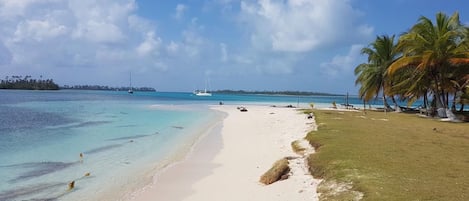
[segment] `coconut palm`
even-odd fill
[[[420,17],[418,23],[411,28],[410,31],[401,36],[397,46],[398,50],[402,51],[403,55],[397,60],[389,66],[388,73],[393,76],[399,69],[406,68],[412,68],[417,72],[425,76],[421,79],[426,79],[430,81],[429,90],[434,95],[440,116],[445,117],[447,111],[443,110],[448,108],[448,94],[453,89],[451,81],[460,75],[456,72],[460,70],[459,68],[464,68],[465,64],[469,64],[469,55],[464,44],[466,28],[462,26],[459,20],[459,14],[456,12],[450,17],[442,13],[436,14],[436,24],[426,17]]]
[[[364,63],[359,65],[355,68],[355,74],[357,78],[355,83],[361,85],[359,90],[359,94],[360,98],[367,102],[374,98],[377,98],[380,92],[382,92],[384,104],[387,108],[389,106],[387,102],[386,95],[386,89],[392,85],[392,80],[387,78],[387,69],[392,62],[397,58],[398,54],[394,40],[395,36],[390,36],[384,35],[382,36],[378,36],[374,42],[370,43],[368,47],[362,48],[361,53],[367,55],[368,55],[368,63]],[[393,97],[393,102],[397,105]]]

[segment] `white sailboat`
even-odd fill
[[[194,91],[194,94],[197,96],[212,96],[212,94],[207,91],[207,81],[206,81],[204,90],[202,91],[203,90],[198,90]]]
[[[207,92],[206,88],[204,91],[200,90],[196,90],[194,94],[197,96],[212,96],[212,94],[208,92]]]
[[[133,94],[132,84],[131,73],[130,74],[130,87],[128,91],[129,94]]]

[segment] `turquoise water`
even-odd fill
[[[183,148],[187,149],[199,136],[220,118],[219,114],[209,110],[206,104],[183,104],[176,106],[169,105],[158,99],[103,92],[69,91],[49,92],[23,91],[0,91],[1,100],[0,111],[0,200],[31,200],[35,199],[46,200],[87,200],[106,192],[106,188],[120,188],[124,190],[140,187],[150,180],[151,174],[144,172],[170,162]],[[67,190],[69,182],[75,180],[75,188],[71,191]],[[82,177],[89,172],[90,176]],[[79,156],[83,153],[83,161]]]
[[[224,115],[209,109],[208,105],[221,103],[234,105],[241,104],[289,105],[305,107],[311,102],[318,106],[330,107],[332,102],[344,103],[345,98],[338,96],[306,96],[302,97],[290,96],[246,95],[215,94],[210,97],[199,97],[190,93],[150,92],[136,92],[132,95],[125,92],[105,91],[79,91],[71,90],[49,91],[10,91],[0,90],[0,200],[93,200],[108,193],[122,192],[117,197],[123,196],[130,190],[135,190],[149,183],[153,174],[161,168],[184,155],[198,138],[220,122]],[[348,99],[350,104],[360,105],[361,101],[352,96]],[[69,192],[67,184],[75,180],[75,188]],[[88,172],[91,176],[83,176]],[[81,152],[84,158],[79,158]]]

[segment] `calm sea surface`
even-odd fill
[[[327,107],[335,100],[338,104],[345,102],[345,97],[323,96],[307,96],[303,97],[291,96],[246,95],[215,94],[210,97],[198,97],[190,93],[148,92],[136,92],[132,95],[125,92],[64,90],[56,91],[34,91],[0,90],[0,200],[89,200],[120,189],[123,194],[130,189],[137,189],[149,183],[156,170],[172,162],[183,153],[187,152],[196,140],[202,135],[208,132],[222,120],[223,114],[211,110],[207,107],[222,102],[229,105],[252,104],[307,106],[310,102]],[[362,103],[355,97],[350,97],[348,103],[358,105]],[[75,180],[75,188],[68,191],[68,184]]]

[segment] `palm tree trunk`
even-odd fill
[[[394,105],[395,111],[396,112],[402,112],[401,108],[400,107],[397,103],[397,102],[394,97],[395,96],[391,96],[391,99]]]
[[[455,92],[453,98],[451,110],[454,112],[456,111],[456,104],[457,92]]]
[[[429,116],[429,112],[428,107],[429,106],[428,99],[428,92],[429,91],[425,90],[424,97],[424,104],[423,108],[424,107],[426,112],[426,116]]]
[[[446,103],[444,89],[442,89],[441,84],[439,77],[436,72],[432,72],[432,76],[435,83],[435,88],[432,90],[434,93],[436,101],[437,112],[438,116],[442,118],[446,118],[447,116],[446,114],[447,104],[444,103]]]
[[[423,107],[426,108],[428,108],[428,104],[429,106],[428,101],[428,92],[429,91],[425,90],[424,97],[424,103]]]
[[[385,109],[388,109],[389,108],[389,104],[387,103],[387,99],[385,95],[384,96],[384,91],[383,94],[383,102]]]

